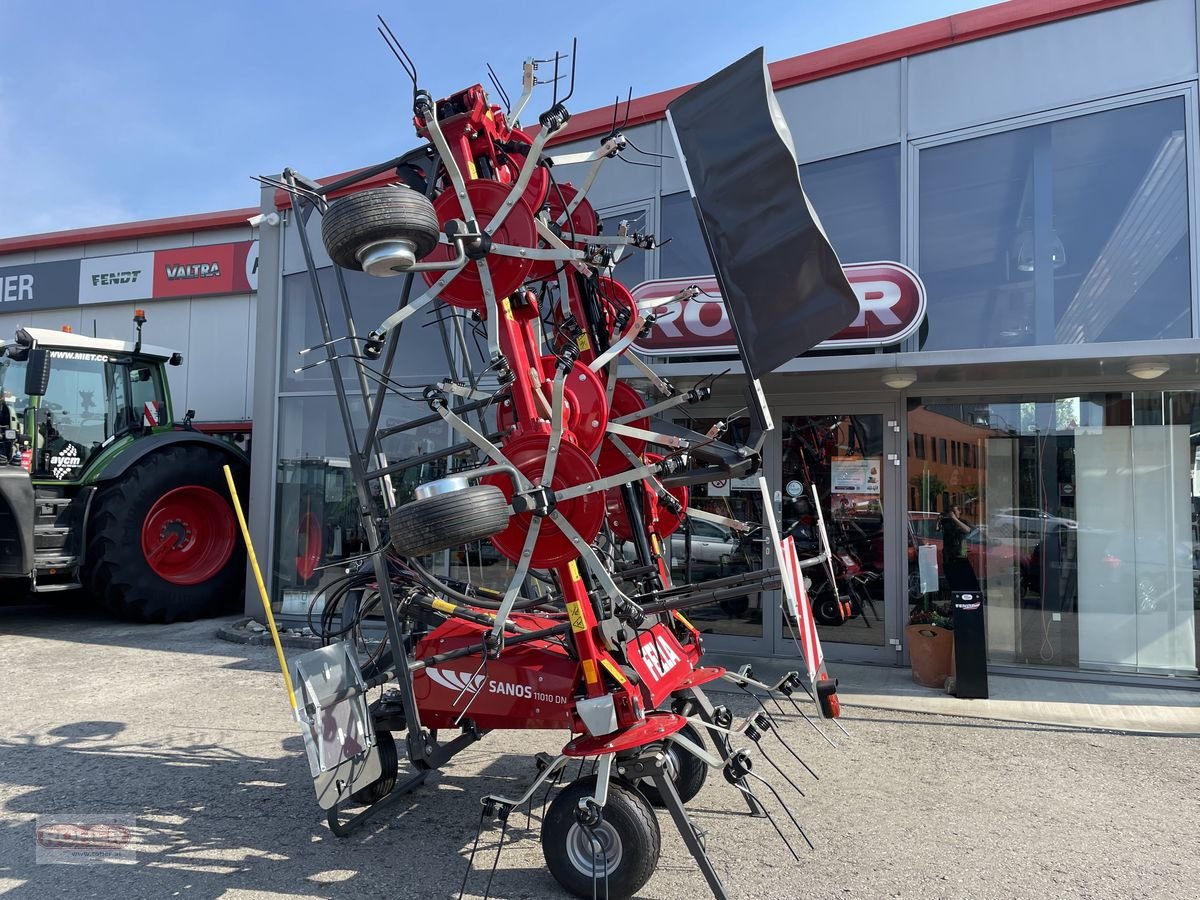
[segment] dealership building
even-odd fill
[[[856,590],[855,617],[840,625],[825,615],[821,635],[829,658],[904,666],[912,611],[947,600],[937,578],[954,556],[968,559],[986,597],[988,662],[993,671],[1175,683],[1196,679],[1200,585],[1200,323],[1197,100],[1200,21],[1195,0],[1016,0],[773,63],[769,69],[794,141],[803,184],[859,294],[864,313],[845,333],[786,364],[763,382],[776,425],[765,447],[765,473],[785,528],[801,536],[814,511],[806,500],[813,485]],[[265,187],[258,208],[0,241],[0,334],[27,323],[119,337],[128,334],[133,308],[146,308],[152,341],[184,352],[185,365],[171,374],[177,409],[195,408],[198,420],[253,423],[251,525],[276,609],[298,622],[328,563],[356,555],[364,545],[329,366],[307,367],[298,352],[323,341],[295,217],[280,194]],[[603,168],[588,196],[609,231],[623,221],[668,243],[620,262],[615,276],[643,298],[711,278],[711,268],[664,115],[682,88],[632,100],[625,129],[631,147]],[[640,345],[645,360],[681,389],[729,368],[693,421],[745,424],[740,373],[720,307],[700,302],[672,309]],[[705,609],[694,618],[714,650],[757,658],[796,655],[776,591]],[[413,317],[401,333],[401,382],[416,386],[441,379],[477,349],[430,314]],[[767,565],[761,548],[697,522],[682,570],[703,576]],[[358,332],[376,327],[397,306],[397,281],[346,272]],[[755,486],[736,481],[696,488],[692,505],[751,522],[765,513]],[[549,152],[592,151],[612,127],[612,108],[577,113]],[[422,454],[451,441],[444,427],[393,434],[383,445],[389,461]],[[485,582],[503,582],[506,564],[478,548],[449,556],[443,564]],[[394,396],[382,412],[385,426],[425,415],[429,407]],[[337,279],[313,219],[308,228],[328,298]],[[401,500],[436,471],[414,468],[396,484]],[[557,181],[582,182],[585,164],[555,166]],[[345,312],[333,303],[334,335],[345,333]]]

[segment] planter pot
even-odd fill
[[[954,650],[953,631],[930,624],[919,624],[906,626],[906,639],[908,644],[914,682],[929,688],[942,689],[948,677],[952,674]]]

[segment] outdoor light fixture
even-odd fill
[[[913,371],[909,369],[903,369],[897,368],[885,372],[882,377],[882,381],[887,387],[899,390],[903,390],[917,381],[917,374]]]
[[[1149,358],[1131,361],[1126,368],[1127,373],[1142,380],[1150,380],[1158,378],[1167,373],[1171,367],[1164,358]]]

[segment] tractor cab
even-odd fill
[[[172,420],[164,364],[177,363],[182,357],[166,349],[116,340],[83,337],[68,332],[28,327],[18,330],[15,341],[0,348],[0,463],[20,464],[38,481],[76,482],[83,476],[90,463],[121,436],[170,426]]]

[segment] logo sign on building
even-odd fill
[[[80,260],[64,260],[15,266],[0,267],[0,312],[15,312],[36,309],[48,309],[65,306],[74,306],[77,302],[80,265]]]
[[[74,306],[171,298],[247,293],[258,290],[258,241],[239,242],[10,266],[0,266],[0,312],[61,308]]]
[[[818,345],[817,349],[881,346],[898,343],[915,332],[923,320],[926,312],[925,289],[917,274],[903,264],[892,262],[873,262],[843,265],[845,274],[859,301],[859,316],[842,331]],[[679,278],[646,282],[631,290],[637,302],[672,296],[693,283],[703,291],[695,299],[670,303],[655,309],[657,319],[648,336],[638,339],[632,346],[646,355],[696,355],[734,352],[734,336],[715,278],[710,276],[696,279]]]
[[[103,303],[148,299],[152,298],[154,252],[146,252],[125,255],[80,259],[79,270],[78,300],[80,304]]]
[[[252,289],[248,279],[247,259],[251,248],[251,241],[235,244],[222,244],[157,251],[154,255],[153,272],[153,298],[159,298],[224,294],[247,292]]]

